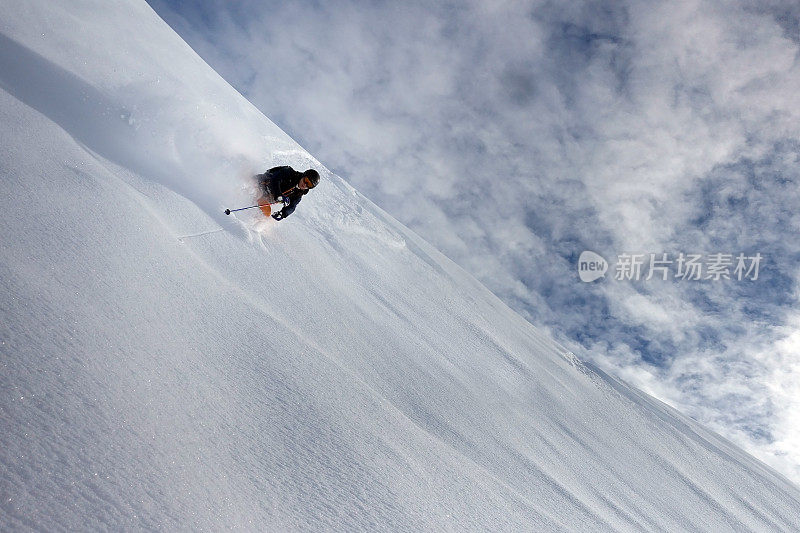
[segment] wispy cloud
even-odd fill
[[[215,68],[293,137],[372,199],[460,263],[532,322],[547,328],[575,350],[726,434],[794,479],[800,480],[800,439],[795,412],[800,401],[797,314],[800,214],[798,155],[800,148],[800,7],[794,2],[545,2],[295,2],[207,2],[202,5],[154,0],[150,3]],[[584,286],[575,277],[575,259],[584,248],[610,256],[623,252],[761,252],[767,260],[760,279],[754,282],[626,282],[607,280]]]

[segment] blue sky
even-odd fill
[[[800,6],[795,2],[683,2],[678,5],[646,2],[338,2],[184,1],[150,0],[151,6],[214,68],[267,115],[332,170],[468,270],[531,322],[547,330],[571,349],[712,427],[797,481],[800,474],[800,314],[797,304],[800,255],[800,197],[798,163],[800,152]],[[612,262],[619,253],[761,253],[764,259],[756,281],[619,281],[610,276],[588,285],[578,281],[575,261],[583,250],[594,250]]]

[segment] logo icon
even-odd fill
[[[578,262],[578,271],[581,281],[586,282],[592,282],[599,278],[603,277],[608,269],[608,262],[601,256],[594,252],[586,250],[581,253]]]

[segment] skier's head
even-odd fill
[[[303,172],[302,177],[298,186],[299,188],[304,189],[310,189],[315,187],[319,183],[320,179],[319,173],[313,169],[308,169],[307,171]]]

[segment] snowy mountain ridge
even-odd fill
[[[0,31],[0,153],[2,227],[0,353],[0,525],[3,530],[116,529],[318,529],[667,530],[792,530],[800,527],[800,492],[784,478],[731,444],[655,400],[577,360],[518,316],[475,280],[326,169],[220,78],[142,0],[2,3]],[[250,211],[226,217],[222,208],[249,204],[253,197],[251,175],[278,164],[318,168],[324,178],[289,220],[277,223]]]

